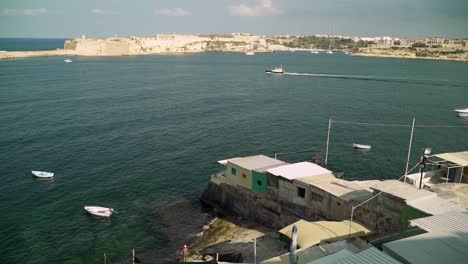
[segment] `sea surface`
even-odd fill
[[[311,149],[325,144],[329,117],[336,121],[380,124],[332,123],[329,162],[334,171],[344,171],[346,180],[397,179],[404,173],[412,118],[416,116],[416,125],[450,126],[446,127],[416,127],[410,168],[415,165],[423,147],[432,147],[434,153],[468,150],[468,119],[456,117],[452,109],[468,107],[468,63],[459,62],[358,57],[348,56],[341,53],[316,55],[305,52],[279,52],[252,56],[229,53],[202,53],[198,54],[115,57],[73,57],[73,63],[64,64],[62,57],[20,59],[0,61],[0,255],[3,263],[100,263],[105,253],[113,264],[127,261],[133,247],[144,263],[156,263],[173,259],[184,244],[189,243],[213,216],[210,211],[200,206],[198,197],[214,172],[222,169],[215,161],[238,156],[265,154],[289,162],[309,160],[316,154],[324,155],[324,147]],[[83,209],[83,205],[99,205],[115,208],[117,214],[109,221],[88,216]],[[287,72],[338,75],[334,77],[322,77],[303,75],[268,76],[263,71],[281,64]],[[53,180],[39,180],[32,177],[31,170],[53,171],[56,175]],[[351,148],[351,143],[372,144],[372,151],[362,153]],[[24,40],[23,45],[33,49],[37,41]],[[343,76],[361,76],[357,78],[343,78]]]
[[[55,38],[49,39],[45,38],[0,38],[0,51],[32,51],[49,50],[62,49],[64,46],[64,42],[66,39],[59,38]]]

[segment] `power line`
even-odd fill
[[[350,121],[332,120],[332,123],[353,124],[358,125],[383,126],[394,127],[410,127],[413,125],[401,124],[381,123],[358,122]],[[468,124],[467,126],[446,125],[445,125],[415,125],[415,127],[426,128],[468,128]]]

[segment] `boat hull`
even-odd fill
[[[354,144],[353,143],[353,148],[357,149],[361,149],[366,150],[371,149],[371,146],[370,145]]]
[[[284,70],[283,72],[279,72],[268,70],[266,70],[265,73],[270,74],[284,74]]]
[[[33,176],[40,178],[50,178],[54,177],[54,173],[50,172],[36,171],[32,171],[30,172],[34,175]]]
[[[115,211],[111,208],[102,207],[98,206],[84,206],[84,208],[87,212],[88,213],[95,216],[104,217],[110,217],[114,212]]]

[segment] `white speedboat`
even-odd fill
[[[109,217],[114,213],[114,209],[110,208],[103,207],[99,206],[89,206],[87,205],[83,207],[88,213],[96,216],[105,217]]]
[[[55,174],[51,172],[37,171],[31,171],[34,176],[40,178],[52,178],[54,175]]]
[[[333,51],[329,50],[325,53],[329,54],[333,54]]]
[[[245,55],[250,56],[256,55],[255,54],[255,52],[253,51],[247,51],[245,54]]]
[[[371,146],[370,145],[356,144],[351,145],[353,146],[353,148],[357,149],[361,149],[366,150],[371,149]]]
[[[310,52],[313,54],[318,54],[320,53],[316,50],[311,50]]]
[[[65,59],[64,62],[67,63],[72,63],[72,60],[70,59]]]
[[[264,71],[268,74],[283,74],[285,73],[281,65],[280,67],[276,67],[272,69]]]
[[[468,108],[464,108],[466,109],[458,109],[454,110],[458,116],[467,117],[468,115]]]

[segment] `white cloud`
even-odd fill
[[[94,8],[95,9],[91,9],[91,13],[97,14],[100,15],[119,15],[120,13],[119,11],[109,10]]]
[[[192,13],[184,9],[180,8],[174,8],[170,9],[168,8],[164,8],[162,9],[158,9],[154,10],[154,14],[158,16],[191,16],[192,14]]]
[[[272,0],[257,0],[257,4],[253,6],[249,6],[241,4],[240,5],[232,6],[229,7],[229,11],[232,16],[269,16],[278,15],[282,13],[283,13],[283,11],[277,8],[273,7]]]
[[[40,15],[48,13],[48,10],[45,8],[39,8],[37,9],[3,9],[2,12],[5,15],[9,15],[16,16],[14,15],[29,16],[33,16]]]

